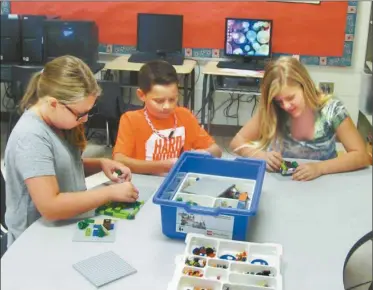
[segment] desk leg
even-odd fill
[[[184,82],[183,86],[184,92],[184,97],[183,99],[184,107],[188,107],[189,103],[189,74],[185,74],[184,77]]]
[[[211,109],[212,100],[214,92],[213,77],[211,74],[209,77],[209,90],[207,96],[207,105],[208,109],[207,124],[207,131],[210,132],[211,122]]]
[[[191,90],[191,95],[190,99],[191,107],[192,112],[194,112],[195,108],[195,84],[196,86],[195,79],[195,69],[193,69],[191,73],[191,86],[190,84]]]
[[[207,84],[209,75],[205,74],[204,73],[203,80],[202,98],[201,113],[201,125],[203,129],[205,126],[205,109],[207,98]]]

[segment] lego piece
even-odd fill
[[[85,236],[89,236],[87,237],[91,236],[91,232],[92,232],[91,228],[86,228],[85,232]]]
[[[268,263],[268,262],[262,259],[255,259],[251,261],[251,264],[255,264],[266,265],[267,267]]]
[[[87,222],[83,221],[79,221],[78,224],[78,228],[82,230],[86,229],[87,228],[89,224]]]
[[[247,254],[245,250],[244,252],[243,252],[236,254],[236,260],[239,261],[243,261],[243,262],[247,261]]]
[[[104,229],[103,231],[103,227],[99,227],[101,228],[97,230],[97,236],[101,238],[105,236],[106,235]]]
[[[206,263],[206,260],[205,259],[199,258],[189,257],[191,258],[186,258],[185,263],[186,265],[191,266],[202,268],[205,267]]]
[[[186,268],[183,269],[183,274],[185,275],[197,277],[203,277],[203,272],[199,270],[194,270]]]
[[[191,200],[190,200],[186,202],[189,206],[198,206],[198,203],[195,202]]]
[[[73,265],[73,268],[89,281],[97,288],[98,288],[111,282],[135,273],[138,271],[113,252],[111,251],[87,259],[77,263]]]
[[[96,214],[106,215],[118,218],[125,219],[134,219],[136,215],[144,204],[144,201],[135,201],[137,202],[130,203],[112,202],[100,207],[96,209]]]
[[[228,255],[223,255],[218,258],[220,259],[227,260],[231,260],[232,261],[236,260],[236,257],[232,255],[230,255],[226,254]]]
[[[248,196],[247,192],[243,192],[239,194],[237,208],[240,209],[245,209],[247,205]]]
[[[103,226],[108,230],[112,229],[111,228],[111,219],[104,219]]]
[[[101,224],[100,229],[106,234],[104,235],[109,235],[109,230],[102,225]]]
[[[258,286],[265,287],[269,287],[268,283],[265,281],[261,281],[257,283]]]
[[[95,223],[89,223],[87,227],[82,231],[78,226],[76,229],[73,237],[73,241],[76,242],[114,242],[116,237],[116,229],[114,225],[115,224],[115,220],[108,219],[104,220],[92,220]],[[87,225],[84,219],[83,224]],[[104,226],[105,222],[108,227]],[[110,224],[108,223],[110,220]]]
[[[280,169],[280,171],[281,175],[285,176],[292,175],[297,167],[298,167],[298,163],[294,161],[293,162],[287,161],[284,160],[281,164]]]

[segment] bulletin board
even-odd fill
[[[318,60],[317,64],[328,65],[328,59],[337,66],[336,59],[343,65],[349,65],[351,58],[352,47],[357,5],[356,1],[326,1],[322,1],[318,4],[296,3],[290,3],[278,1],[215,2],[58,2],[20,2],[16,1],[11,3],[10,11],[15,14],[58,15],[63,19],[74,19],[95,20],[99,27],[99,37],[102,50],[119,53],[132,52],[136,44],[137,22],[137,13],[149,13],[180,14],[184,16],[183,44],[185,55],[205,57],[221,57],[224,44],[225,17],[264,19],[273,19],[272,42],[272,49],[275,54],[298,55],[302,58],[308,57],[308,62]],[[355,14],[355,19],[349,19],[350,14]],[[347,31],[347,28],[352,26],[353,31]]]

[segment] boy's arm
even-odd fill
[[[207,152],[216,157],[219,157],[219,159],[222,155],[222,151],[219,146],[215,143],[213,144],[209,147],[206,149],[197,149],[194,151]]]
[[[152,161],[140,160],[133,158],[127,156],[121,153],[114,153],[113,158],[115,160],[122,163],[123,164],[128,167],[129,167],[132,173],[143,174],[150,174],[157,175],[162,174],[169,171],[175,162],[175,160],[173,159],[156,161]]]
[[[222,155],[222,151],[215,141],[198,123],[198,121],[192,113],[188,110],[188,111],[190,115],[190,122],[187,122],[191,125],[190,126],[186,125],[186,130],[191,130],[190,134],[195,134],[194,139],[193,137],[194,141],[192,144],[192,149],[196,150],[197,151],[203,151],[207,152],[216,157],[221,157]]]

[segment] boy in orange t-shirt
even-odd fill
[[[144,109],[127,112],[121,116],[117,138],[113,153],[113,159],[122,163],[130,168],[132,172],[142,174],[153,174],[160,175],[168,172],[182,152],[192,150],[207,152],[217,157],[221,157],[222,152],[213,139],[204,129],[200,127],[197,120],[189,110],[183,107],[178,107],[178,78],[175,68],[169,63],[162,61],[153,61],[143,65],[139,73],[139,87],[137,94],[140,100],[144,102]]]

